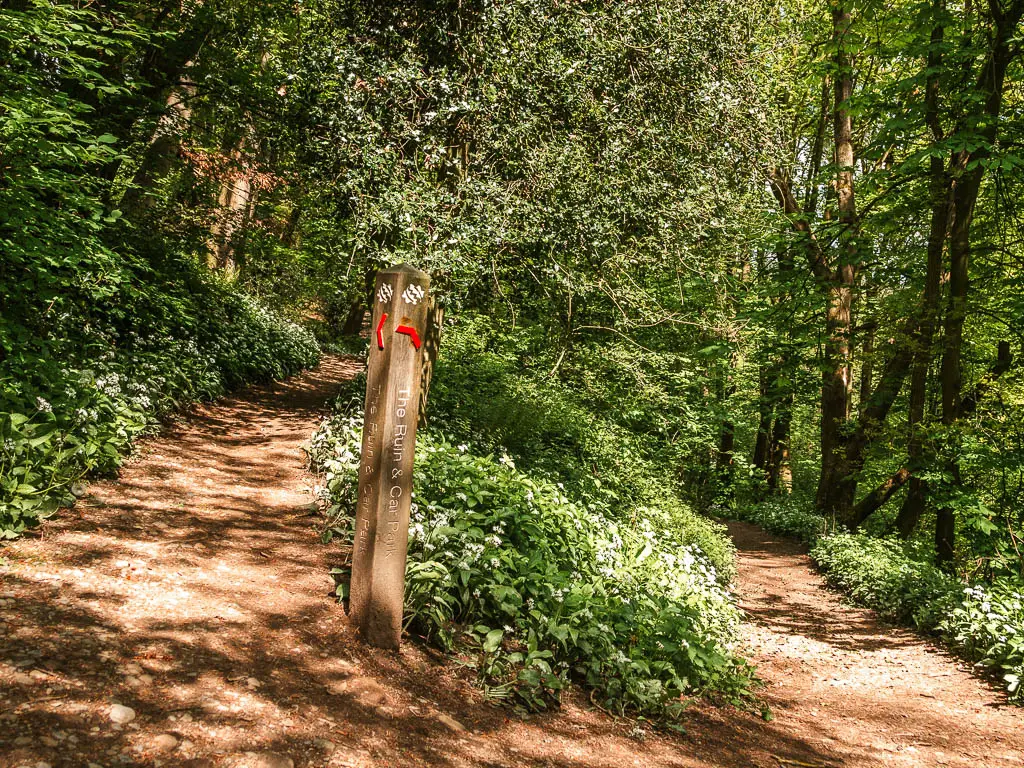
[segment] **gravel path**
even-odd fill
[[[43,528],[41,535],[0,547],[0,768],[158,766],[278,768],[448,766],[452,768],[670,766],[674,767],[961,766],[1004,768],[1024,766],[1024,716],[959,665],[908,632],[881,626],[869,612],[848,608],[824,588],[798,549],[745,524],[731,525],[740,553],[737,589],[750,618],[743,639],[764,680],[776,720],[702,703],[691,708],[686,735],[665,735],[593,710],[577,691],[559,712],[524,719],[486,703],[467,670],[410,642],[397,655],[361,647],[332,595],[330,571],[342,552],[319,544],[302,451],[333,392],[359,368],[351,359],[328,357],[318,369],[268,387],[253,387],[197,410],[147,443],[115,481],[96,483],[79,506]]]

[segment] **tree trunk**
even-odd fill
[[[790,461],[790,438],[793,402],[793,394],[791,386],[787,392],[778,403],[776,410],[776,416],[771,438],[771,460],[768,481],[769,488],[774,494],[790,495],[792,488],[792,473]]]
[[[286,222],[280,237],[281,244],[289,248],[294,247],[298,244],[299,224],[302,214],[302,205],[296,204],[289,213]]]
[[[896,529],[901,538],[908,539],[914,531],[922,516],[926,507],[928,490],[927,482],[921,477],[911,477],[907,494],[896,520]]]
[[[853,503],[856,493],[858,474],[862,470],[872,435],[885,420],[902,387],[913,359],[913,349],[910,341],[917,328],[917,311],[911,313],[899,337],[894,343],[895,347],[885,366],[876,388],[859,412],[856,428],[849,432],[844,442],[844,449],[838,464],[841,470],[835,477],[828,500],[834,506],[826,508],[842,522],[852,528],[862,522]]]
[[[341,332],[342,336],[358,336],[362,330],[365,313],[365,307],[361,301],[357,300],[352,302],[347,313]]]
[[[1016,28],[1024,12],[1024,2],[1017,0],[1002,7],[995,3],[990,4],[995,26],[990,52],[982,66],[976,90],[986,96],[981,114],[988,118],[977,131],[985,142],[977,149],[960,151],[954,168],[953,217],[949,239],[949,294],[944,329],[944,341],[941,374],[942,422],[949,427],[959,418],[961,405],[963,328],[966,316],[969,278],[971,224],[985,169],[978,161],[991,154],[990,148],[996,139],[1006,71],[1018,49],[1010,49],[1010,42],[1016,35]],[[953,508],[946,505],[937,511],[935,539],[937,557],[940,564],[950,568],[955,554],[955,517]],[[954,484],[959,485],[959,466],[954,455],[947,462]]]
[[[725,419],[722,424],[720,434],[717,458],[717,466],[720,480],[725,488],[729,488],[732,484],[732,473],[734,462],[735,425],[731,420]]]
[[[827,129],[827,117],[829,109],[830,87],[830,79],[826,74],[822,79],[819,116],[816,127],[814,140],[811,151],[808,184],[803,207],[804,214],[810,216],[815,213],[818,204],[819,194],[818,176],[821,170],[821,166]]]
[[[189,83],[188,71],[204,44],[214,32],[215,11],[200,4],[193,5],[186,29],[179,28],[183,18],[173,16],[178,3],[167,3],[157,14],[151,27],[156,34],[147,48],[138,54],[138,70],[133,79],[138,87],[127,96],[95,102],[97,120],[108,127],[109,131],[119,139],[119,146],[127,146],[136,123],[153,117],[160,104],[170,105],[176,90]],[[112,182],[121,167],[121,157],[108,163],[102,170],[101,176]],[[160,115],[154,137],[159,136],[167,114],[166,110]],[[166,19],[172,19],[171,27],[163,26]],[[158,176],[154,173],[145,180],[151,181]],[[170,43],[167,36],[168,31],[172,35]]]
[[[212,240],[210,244],[209,261],[211,266],[224,272],[229,276],[235,274],[238,260],[237,255],[239,235],[244,232],[249,218],[254,197],[252,186],[243,169],[224,180],[218,200],[218,217],[212,229]],[[236,153],[236,157],[240,157],[240,153]]]
[[[896,527],[901,537],[909,538],[924,513],[928,493],[927,482],[917,475],[927,466],[923,428],[927,397],[928,378],[933,352],[934,333],[938,322],[943,254],[951,216],[950,181],[942,157],[936,154],[930,158],[931,217],[927,253],[924,298],[920,324],[915,341],[915,357],[911,373],[908,412],[908,467],[912,475],[907,493],[897,518]],[[945,0],[933,0],[934,23],[927,64],[928,73],[926,89],[926,120],[935,142],[942,141],[944,133],[939,118],[939,81],[944,33],[942,22],[945,11]]]
[[[857,527],[878,509],[882,507],[894,493],[900,489],[910,476],[909,470],[904,467],[899,470],[868,494],[855,506],[852,516],[853,527]]]
[[[167,99],[166,110],[160,119],[151,141],[144,152],[142,160],[120,202],[119,207],[127,218],[136,218],[151,208],[154,201],[151,193],[158,182],[168,174],[177,158],[181,144],[181,136],[191,120],[191,109],[189,101],[194,92],[194,85],[185,78],[179,87],[172,89]]]
[[[844,429],[850,414],[851,387],[850,360],[851,305],[857,272],[857,236],[858,224],[853,175],[855,161],[852,134],[852,119],[848,106],[853,87],[853,72],[846,46],[852,20],[851,12],[843,2],[833,7],[833,40],[836,71],[835,80],[833,126],[837,170],[835,184],[839,223],[841,228],[837,265],[827,287],[826,329],[821,394],[821,449],[822,461],[816,500],[817,508],[844,519],[848,518],[852,508],[856,485],[845,462]]]
[[[908,538],[916,527],[926,507],[928,490],[926,480],[916,475],[926,468],[931,460],[927,456],[923,426],[926,406],[928,377],[932,358],[934,333],[938,320],[943,247],[950,218],[949,183],[940,158],[933,158],[933,206],[927,259],[924,304],[919,328],[915,341],[915,357],[911,374],[908,413],[908,465],[913,476],[896,522],[897,529],[903,538]],[[934,167],[938,159],[938,170]]]
[[[765,361],[759,367],[759,392],[758,405],[759,417],[752,462],[754,467],[757,471],[757,482],[763,482],[766,478],[770,459],[769,452],[769,441],[772,424],[772,412],[769,397],[769,380],[770,372]]]
[[[985,394],[991,386],[993,382],[1009,369],[1012,364],[1012,358],[1009,341],[1003,340],[997,344],[997,359],[987,375],[982,378],[971,392],[963,396],[958,414],[961,418],[974,413]]]
[[[727,493],[731,493],[733,476],[734,460],[735,424],[726,414],[721,424],[715,463],[720,488]],[[719,371],[719,381],[717,387],[719,404],[724,413],[727,409],[730,397],[735,393],[735,384],[731,381],[730,372],[735,364],[734,356],[725,369]]]
[[[861,407],[867,402],[873,389],[874,369],[874,357],[875,327],[872,322],[865,331],[864,341],[861,347],[861,375],[858,400]]]
[[[794,398],[793,383],[798,363],[793,357],[792,337],[793,333],[792,323],[784,323],[782,333],[787,343],[780,355],[771,386],[771,394],[775,421],[772,429],[769,447],[769,465],[768,482],[769,490],[774,494],[788,495],[792,488],[792,476],[790,458],[790,436]],[[788,303],[792,296],[790,287],[795,271],[793,253],[788,249],[780,249],[778,253],[779,283],[785,287],[781,301]],[[823,140],[817,141],[824,131],[827,109],[827,89],[824,89],[821,115],[814,153],[812,157],[812,173],[815,178],[820,167]],[[809,199],[805,201],[805,213],[810,216],[816,203],[816,183]]]

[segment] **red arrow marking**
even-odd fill
[[[403,325],[399,325],[394,332],[410,336],[415,349],[419,350],[421,346],[421,341],[417,331],[414,327]]]
[[[388,317],[387,313],[383,313],[381,317],[378,325],[376,331],[377,338],[379,349],[384,350],[383,327]]]

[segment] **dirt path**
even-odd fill
[[[738,588],[751,620],[744,639],[766,680],[776,719],[770,724],[753,715],[703,704],[692,709],[686,737],[655,734],[631,722],[611,719],[572,698],[559,713],[521,719],[484,701],[463,669],[408,642],[400,654],[371,651],[358,644],[331,593],[330,567],[338,549],[318,544],[301,446],[309,438],[329,397],[357,368],[351,361],[328,357],[320,368],[271,387],[255,387],[201,409],[148,443],[115,482],[97,483],[77,510],[44,527],[42,536],[0,548],[0,768],[159,766],[280,768],[326,766],[576,767],[699,766],[1019,766],[1024,765],[1024,718],[957,665],[905,632],[880,627],[868,613],[846,608],[824,590],[798,551],[746,525],[732,527],[741,552]]]
[[[1024,765],[1024,710],[1005,705],[1004,696],[970,673],[967,666],[908,631],[883,625],[872,612],[849,607],[828,589],[798,545],[773,537],[754,525],[736,522],[728,526],[739,551],[737,587],[741,607],[749,614],[743,639],[768,686],[764,693],[776,716],[763,735],[773,742],[776,755],[814,764],[853,766],[970,766],[974,768],[1019,768]]]

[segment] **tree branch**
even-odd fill
[[[1010,345],[1008,341],[1000,341],[998,347],[997,360],[989,371],[977,384],[971,392],[962,398],[959,410],[960,418],[974,413],[985,394],[995,381],[1012,366],[1013,360],[1010,350]]]
[[[811,271],[820,281],[828,281],[834,279],[834,275],[829,267],[825,256],[794,196],[789,181],[780,169],[776,168],[769,174],[769,182],[774,195],[794,231],[806,237],[806,253]]]
[[[909,469],[903,467],[870,492],[854,507],[852,523],[854,528],[858,527],[872,514],[886,503],[905,483],[912,476]]]

